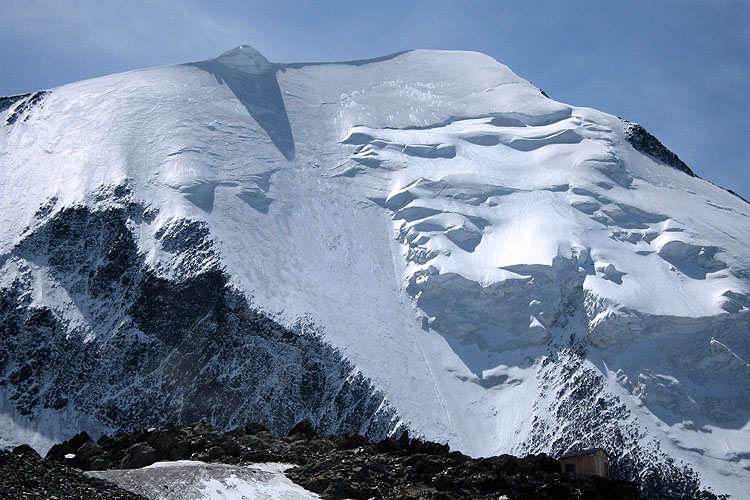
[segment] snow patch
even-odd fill
[[[303,500],[321,498],[289,480],[283,472],[293,465],[277,463],[265,463],[236,466],[190,461],[186,461],[159,462],[141,469],[96,471],[86,472],[87,475],[115,483],[122,488],[144,496],[152,500],[244,500],[248,499],[269,500]]]

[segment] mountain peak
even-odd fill
[[[611,115],[554,101],[495,59],[473,52],[417,50],[363,62],[274,64],[252,47],[242,45],[209,60],[99,78],[0,102],[0,213],[13,214],[0,221],[0,333],[0,416],[20,428],[10,436],[107,431],[134,425],[160,425],[167,419],[191,422],[204,417],[223,428],[251,419],[283,432],[304,417],[327,432],[364,431],[379,438],[403,428],[471,455],[562,453],[581,448],[607,448],[612,473],[636,479],[657,466],[665,492],[689,484],[674,464],[684,461],[720,492],[737,493],[750,471],[750,257],[750,205],[694,175],[654,138]]]
[[[236,70],[247,73],[255,74],[265,72],[274,66],[256,49],[249,45],[240,45],[223,53],[213,60]]]

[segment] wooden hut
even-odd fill
[[[564,472],[572,476],[599,476],[605,478],[609,478],[608,462],[609,457],[606,451],[601,448],[592,449],[568,453],[560,457],[559,461]]]

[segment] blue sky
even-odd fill
[[[148,2],[1,0],[0,11],[0,95],[27,92],[131,69],[206,59],[242,43],[253,45],[273,62],[346,60],[373,57],[410,48],[460,49],[482,51],[505,64],[558,101],[592,107],[641,123],[701,176],[750,199],[750,91],[750,2],[736,0],[566,1],[367,1],[214,1],[179,0]]]

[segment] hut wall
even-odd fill
[[[595,475],[606,478],[609,477],[608,470],[608,461],[606,455],[600,451],[595,452],[597,453],[570,457],[560,459],[563,472],[572,472],[568,466],[570,463],[575,467],[574,474],[580,476],[586,476]]]

